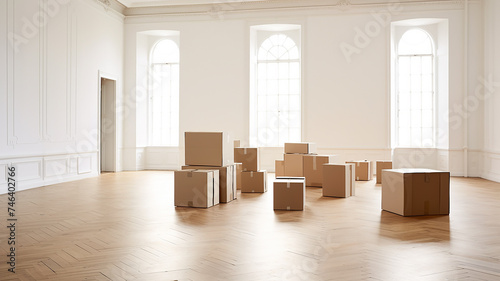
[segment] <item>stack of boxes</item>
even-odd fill
[[[236,166],[233,161],[233,145],[226,134],[222,132],[185,132],[185,166],[183,166],[181,171],[175,171],[174,175],[175,179],[175,206],[200,207],[210,207],[216,205],[220,202],[227,203],[237,198],[236,183]]]
[[[372,180],[373,174],[373,164],[372,162],[367,160],[362,160],[364,161],[346,161],[347,164],[354,164],[355,166],[355,180],[358,181],[367,181]]]
[[[242,163],[237,163],[239,162],[235,161],[236,169],[236,188],[237,190],[241,190],[241,183]],[[238,148],[241,146],[240,141],[241,140],[234,140],[234,148]]]
[[[354,164],[323,164],[323,184],[322,188],[323,196],[328,197],[341,197],[345,198],[350,196],[354,196],[355,190],[355,168]]]
[[[387,169],[392,169],[392,161],[381,160],[377,160],[379,161],[376,161],[376,184],[381,184],[382,182],[382,170]]]
[[[234,147],[234,161],[241,164],[242,169],[241,176],[241,192],[246,193],[254,193],[252,192],[263,193],[267,191],[266,179],[267,175],[266,170],[259,170],[259,148],[252,148]]]

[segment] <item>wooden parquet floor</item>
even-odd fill
[[[0,280],[242,280],[500,280],[500,184],[474,178],[451,178],[451,214],[447,216],[402,217],[380,210],[381,185],[375,185],[375,180],[357,183],[356,196],[344,199],[322,198],[320,188],[307,188],[307,203],[304,211],[272,211],[272,182],[266,194],[240,194],[238,200],[207,209],[177,208],[173,207],[173,172],[143,171],[137,172],[108,173],[95,178],[38,188],[17,193],[17,265],[15,274],[7,272],[7,195],[0,195]]]

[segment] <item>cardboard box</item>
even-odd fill
[[[305,182],[304,178],[278,178],[274,181],[273,192],[273,202],[274,210],[303,210],[305,205]]]
[[[376,161],[376,182],[377,184],[381,184],[382,182],[382,170],[385,169],[392,169],[392,161],[386,161],[378,160],[380,161]]]
[[[221,132],[185,132],[185,165],[200,166],[216,166],[220,167],[228,165],[234,164],[233,147],[233,142],[228,137],[227,133]]]
[[[241,184],[241,180],[242,174],[241,176],[242,170],[242,164],[240,163],[235,163],[236,169],[236,188],[237,190],[241,190],[242,182]]]
[[[226,203],[230,202],[235,199],[237,199],[236,178],[236,166],[234,163],[233,165],[229,165],[222,167],[197,166],[182,166],[181,169],[184,170],[218,170],[219,172],[219,203]]]
[[[259,171],[259,152],[258,148],[234,148],[234,161],[238,163],[242,163],[242,171]]]
[[[284,152],[287,154],[291,154],[295,153],[302,154],[311,154],[316,153],[316,145],[313,143],[309,143],[303,142],[305,143],[285,143],[284,146]]]
[[[306,186],[322,187],[323,179],[323,164],[334,163],[335,156],[331,155],[303,155],[303,174],[306,179]]]
[[[190,207],[196,207],[207,208],[219,204],[219,182],[218,184],[219,174],[218,170],[183,170],[174,172],[174,202],[175,206]]]
[[[297,177],[302,177],[304,176],[303,171],[303,160],[304,154],[284,154],[284,158],[285,174],[286,176]]]
[[[241,144],[240,140],[234,140],[234,147],[240,147],[241,145]]]
[[[382,171],[382,209],[394,213],[404,216],[431,215],[449,215],[449,207],[450,173],[441,171],[426,169],[389,169]]]
[[[373,164],[369,161],[366,160],[362,161],[346,161],[346,163],[350,163],[355,164],[355,179],[358,181],[367,181],[372,180],[373,174]]]
[[[345,198],[350,196],[354,196],[355,192],[355,168],[354,164],[323,164],[323,196],[330,197],[341,197]]]
[[[242,187],[241,192],[246,193],[255,193],[253,192],[262,193],[267,192],[267,188],[266,181],[267,174],[266,171],[259,171],[257,172],[251,171],[247,172],[242,172]]]
[[[275,160],[275,177],[278,177],[285,176],[285,171],[284,160]]]

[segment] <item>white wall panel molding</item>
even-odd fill
[[[13,44],[14,28],[14,0],[7,0],[7,33],[9,38],[7,48],[7,106],[6,110],[7,114],[7,146],[13,146],[17,141],[14,136],[13,129],[13,120],[14,116],[13,112],[14,102],[14,48]]]
[[[146,147],[137,147],[136,150],[136,170],[144,170],[146,166],[146,157],[147,159],[146,152]]]
[[[40,44],[39,47],[39,77],[40,84],[39,82],[40,105],[39,103],[40,108],[41,134],[41,142],[48,142],[47,127],[47,60],[48,62],[47,53],[47,30],[47,26],[51,20],[49,18],[45,18],[45,23],[39,26],[39,40]],[[47,1],[43,0],[38,0],[38,5],[39,9],[38,13],[41,13],[47,9]]]
[[[78,156],[77,159],[77,170],[78,174],[82,174],[91,173],[93,168],[93,166],[92,155],[86,155],[82,156]]]
[[[10,45],[12,58],[12,75],[11,79],[12,87],[8,94],[9,103],[8,110],[9,118],[8,122],[9,142],[10,145],[22,144],[35,144],[40,143],[43,139],[43,134],[42,130],[43,118],[42,110],[43,96],[41,78],[41,71],[42,67],[41,60],[41,55],[43,51],[43,17],[41,16],[42,3],[38,0],[35,2],[39,5],[33,5],[33,1],[27,0],[19,0],[13,1],[9,0],[9,13],[8,13],[10,25],[9,31],[15,43]]]
[[[483,156],[483,174],[480,176],[486,179],[498,182],[500,182],[500,152],[485,152]]]
[[[6,158],[0,160],[0,194],[7,193],[7,184],[6,180],[7,168],[10,164],[16,167],[17,174],[18,190],[23,190],[40,186],[64,182],[96,176],[99,174],[97,170],[97,152],[77,154],[64,154],[28,157]]]
[[[175,170],[179,169],[181,165],[180,160],[180,147],[146,147],[145,152],[145,169],[158,170]]]

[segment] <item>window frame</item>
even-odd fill
[[[166,37],[157,40],[151,47],[148,62],[148,139],[148,146],[159,147],[179,147],[180,140],[179,131],[179,118],[180,78],[180,49],[178,43],[175,39]],[[176,130],[178,136],[173,143],[171,137],[168,137],[169,141],[164,142],[160,134],[160,143],[155,142],[153,134],[154,121],[153,96],[155,91],[154,84],[158,82],[155,71],[155,66],[160,66],[162,65],[168,65],[171,72],[173,64],[177,66],[177,93],[173,93],[177,95],[177,116],[176,120],[177,122],[176,126],[172,126],[174,121],[170,119],[170,124],[168,124],[170,131],[169,136]],[[167,40],[172,42],[177,49],[176,51],[178,55],[176,59],[177,62],[153,62],[154,57],[154,53],[161,42],[167,41]],[[168,95],[169,103],[172,101],[172,92],[171,88]],[[162,131],[165,127],[162,119],[161,121],[161,129]],[[171,105],[168,109],[168,113],[172,116]],[[162,108],[161,115],[163,115],[166,109]],[[173,80],[171,76],[169,78],[170,82]]]
[[[437,128],[437,105],[436,82],[437,78],[436,59],[436,46],[433,37],[425,29],[418,27],[413,27],[402,32],[395,42],[395,58],[394,65],[396,70],[395,73],[395,85],[396,89],[395,94],[395,110],[393,111],[395,115],[395,124],[394,128],[395,132],[395,140],[396,144],[395,147],[400,148],[437,148],[437,142],[436,136]],[[410,141],[409,145],[401,145],[400,140],[400,94],[401,94],[400,87],[400,57],[431,57],[431,74],[432,114],[432,144],[429,146],[425,146],[422,132],[424,128],[422,123],[419,127],[421,131],[420,142],[419,146],[413,145],[412,133],[411,116],[410,119]],[[417,30],[425,33],[431,45],[431,54],[400,54],[399,50],[399,46],[405,34],[413,30]],[[410,116],[412,111],[411,102],[410,103]],[[424,110],[421,105],[419,111],[423,111]],[[420,90],[420,96],[425,92]],[[420,70],[420,75],[422,75],[422,70]],[[419,98],[422,102],[422,97]],[[422,120],[422,115],[420,117]]]
[[[294,28],[279,30],[279,28],[263,29],[256,29],[254,35],[254,40],[251,40],[251,46],[254,46],[251,55],[250,115],[250,145],[262,147],[278,147],[282,146],[284,142],[289,142],[291,131],[296,136],[294,141],[301,141],[302,137],[303,113],[303,98],[302,91],[303,87],[302,74],[302,59],[300,34],[301,30],[299,25],[288,25]],[[278,123],[275,133],[276,138],[272,141],[261,142],[261,135],[265,134],[262,126],[259,126],[259,117],[261,113],[259,106],[259,82],[273,80],[267,77],[263,78],[259,77],[259,65],[274,63],[278,65],[282,63],[288,64],[288,75],[284,78],[278,76],[275,80],[280,81],[286,80],[289,87],[296,79],[298,93],[298,97],[295,97],[293,103],[298,104],[298,108],[290,108],[291,102],[286,101],[286,121],[294,119],[298,121],[298,126],[282,126]],[[286,52],[290,53],[295,47],[297,51],[297,57],[290,59],[289,57],[285,59],[264,59],[259,56],[259,51],[263,48],[263,44],[273,36],[279,36],[281,35],[286,36],[280,44],[273,46],[281,46],[289,39],[295,44],[289,48],[286,48]],[[290,76],[290,64],[298,62],[297,77]],[[276,99],[278,100],[276,111],[278,115],[283,110],[280,110],[279,100],[283,93],[278,90]],[[286,130],[286,139],[280,141],[280,131]],[[266,118],[266,129],[272,128]],[[286,96],[290,95],[290,91],[286,90]],[[263,112],[272,112],[267,108]],[[273,45],[266,50],[272,50]],[[289,98],[283,98],[285,101]],[[293,114],[288,116],[289,112]]]

